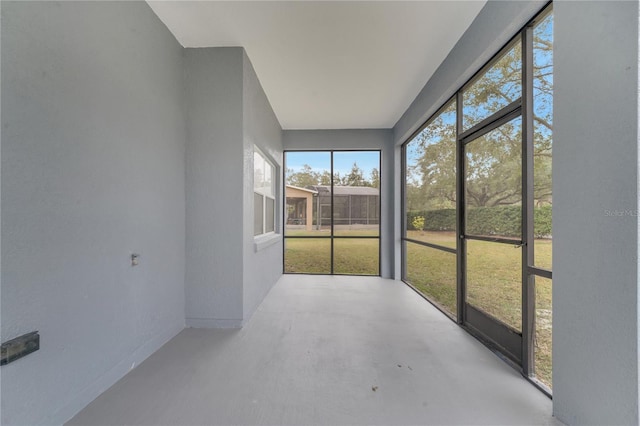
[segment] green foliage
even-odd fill
[[[547,237],[552,235],[552,209],[551,205],[547,205],[535,208],[534,209],[534,237],[539,238]]]
[[[300,170],[296,170],[289,168],[286,171],[286,184],[302,188],[318,185],[331,185],[331,174],[328,170],[318,171],[314,171],[312,167],[305,163]],[[362,186],[379,188],[380,184],[380,177],[377,168],[372,169],[370,175],[370,179],[364,178],[364,171],[354,162],[351,171],[343,177],[339,172],[334,173],[333,180],[333,185],[352,186]]]
[[[317,185],[320,179],[320,174],[312,169],[310,165],[304,164],[301,170],[295,171],[292,169],[287,169],[286,174],[286,184],[295,186],[300,188],[304,188],[310,185]]]
[[[416,230],[420,230],[420,231],[424,230],[425,220],[424,216],[415,216],[412,220],[413,229]]]
[[[432,210],[454,208],[456,199],[456,104],[454,100],[429,121],[428,125],[406,145],[406,203],[409,210]],[[521,200],[522,131],[521,119],[517,118],[472,141],[465,146],[465,197],[468,205],[479,208],[517,205]],[[534,201],[541,204],[550,204],[552,200],[552,179],[553,81],[552,18],[545,18],[534,29],[534,86],[533,135]],[[518,99],[522,96],[522,55],[520,43],[516,43],[483,74],[463,91],[463,121],[465,130]]]
[[[497,235],[520,238],[521,234],[521,206],[497,206],[495,207],[479,207],[468,210],[467,217],[467,227],[470,232],[477,235]],[[411,211],[407,213],[407,222],[408,230],[447,231],[456,232],[456,213],[455,209]],[[549,205],[534,208],[534,237],[541,238],[552,235],[552,224],[551,215],[553,208]],[[415,222],[416,218],[424,218],[424,227],[417,227]]]
[[[520,238],[521,234],[521,210],[520,206],[506,206],[497,208],[478,208],[470,209],[467,218],[467,225],[468,233],[478,235],[498,235],[510,237]]]
[[[364,178],[362,169],[354,162],[351,170],[342,180],[342,182],[339,182],[341,185],[350,186],[370,186],[369,182]],[[338,183],[338,182],[334,182],[334,184]]]
[[[374,167],[371,172],[370,177],[370,186],[374,187],[375,188],[380,188],[380,175],[378,169]]]
[[[456,213],[455,209],[439,209],[441,210],[413,211],[409,211],[407,214],[407,230],[420,230],[414,226],[414,219],[417,217],[422,217],[424,223],[422,229],[430,231],[456,231]]]

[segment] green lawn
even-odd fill
[[[331,274],[331,243],[329,238],[285,238],[285,273],[304,273]],[[340,238],[334,240],[334,273],[339,274],[370,275],[379,275],[379,239],[362,239]]]
[[[291,238],[285,238],[284,269],[286,273],[304,273],[327,274],[331,273],[331,257],[330,239],[313,239]]]
[[[510,245],[479,241],[467,240],[467,298],[468,302],[517,329],[521,330],[521,248]],[[455,254],[407,242],[407,281],[436,304],[455,315],[456,311],[456,258]],[[341,274],[377,275],[379,270],[379,239],[356,239],[342,238],[334,240],[334,272]],[[330,274],[330,239],[285,238],[285,272]],[[537,318],[535,356],[537,377],[545,384],[551,386],[551,280],[536,278],[536,314]],[[409,231],[407,237],[453,248],[456,244],[455,232],[429,232]],[[552,248],[550,240],[535,240],[536,265],[550,270]],[[287,237],[307,235],[329,236],[329,231],[287,231]],[[377,235],[377,231],[360,230],[356,231],[341,231],[341,235]]]
[[[341,229],[337,227],[334,231],[336,236],[346,236],[350,237],[359,236],[379,236],[379,233],[377,229],[346,229],[348,228]],[[330,228],[325,229],[308,231],[299,229],[286,229],[284,234],[288,237],[311,236],[329,237],[331,235]]]

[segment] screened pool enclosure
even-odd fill
[[[338,229],[377,229],[380,219],[379,215],[380,207],[379,188],[348,186],[335,186],[333,190],[333,224]],[[330,185],[311,185],[305,188],[300,188],[287,185],[286,209],[287,215],[287,229],[299,229],[314,230],[329,229],[332,223],[331,218],[331,199],[332,191]]]

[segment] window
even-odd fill
[[[524,375],[550,395],[552,384],[552,222],[553,68],[553,13],[550,4],[527,25],[413,135],[403,145],[403,250],[402,279],[441,310],[472,333],[499,350],[521,368]]]
[[[270,233],[275,231],[275,205],[275,194],[274,175],[275,167],[256,148],[254,151],[254,236]]]
[[[512,46],[508,48],[492,62],[470,82],[463,88],[463,117],[463,130],[468,130],[521,98],[522,94],[522,51],[520,38],[516,37]]]
[[[534,24],[532,41],[533,71],[533,194],[529,194],[533,201],[531,208],[533,215],[533,244],[530,262],[537,269],[531,269],[535,296],[534,365],[530,372],[547,387],[552,388],[552,319],[553,315],[552,298],[552,163],[553,125],[553,14],[548,10],[546,14],[541,14]]]
[[[284,218],[284,273],[362,275],[380,275],[380,151],[287,151],[285,155],[285,188],[286,214]]]
[[[405,204],[404,254],[406,261],[404,279],[424,296],[451,317],[457,317],[456,256],[456,116],[456,101],[452,100],[441,109],[405,146],[404,192]]]

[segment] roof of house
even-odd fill
[[[311,189],[307,188],[303,188],[291,185],[286,185],[287,188],[289,188],[297,190],[311,193],[316,194],[318,193],[318,191]]]

